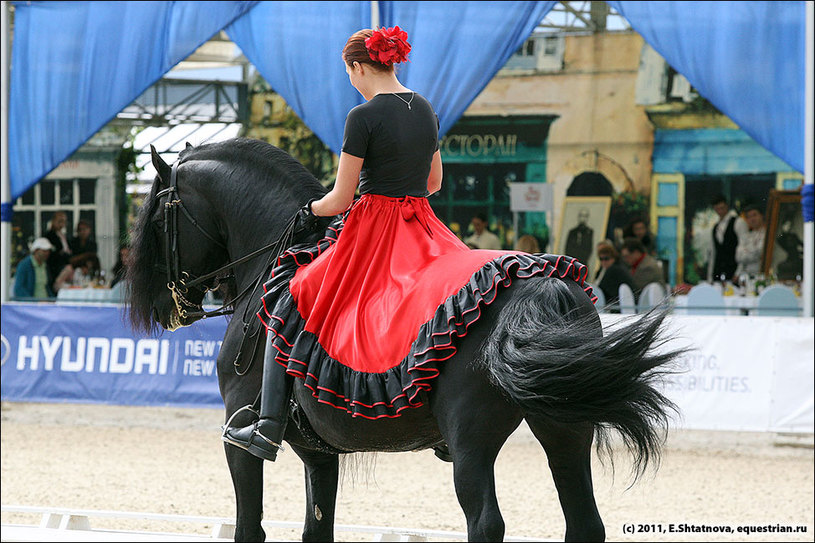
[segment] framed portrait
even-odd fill
[[[798,190],[790,191],[772,189],[769,194],[767,211],[765,216],[766,226],[766,232],[764,252],[762,260],[762,271],[766,276],[771,274],[781,281],[800,280],[803,274],[803,216],[801,206],[801,195]]]
[[[612,200],[611,196],[597,197],[575,197],[565,197],[560,216],[556,248],[556,253],[575,257],[582,263],[588,266],[592,277],[596,266],[596,244],[605,239],[610,213]]]

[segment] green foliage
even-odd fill
[[[612,199],[611,220],[614,225],[619,227],[623,227],[631,220],[637,217],[648,219],[650,208],[650,203],[649,196],[643,192],[639,191],[625,191],[613,195]]]
[[[278,143],[279,147],[290,154],[300,162],[319,180],[325,180],[332,177],[333,169],[333,153],[299,118],[293,111],[289,110],[286,116],[280,123],[280,128],[284,130],[286,135],[281,137]]]
[[[700,259],[697,251],[691,244],[686,250],[690,254],[686,254],[685,261],[685,268],[684,281],[689,284],[695,285],[702,281],[702,277],[700,273],[700,268],[698,262]]]
[[[117,170],[116,179],[116,200],[118,212],[118,217],[120,237],[120,244],[129,243],[129,237],[131,217],[132,200],[131,196],[127,192],[127,185],[129,180],[134,179],[144,169],[137,165],[136,160],[139,154],[133,145],[136,136],[141,129],[135,127],[129,134],[127,140],[123,146],[116,159]]]
[[[686,103],[686,111],[688,112],[717,114],[722,115],[722,114],[715,106],[702,96],[696,95],[691,101]]]
[[[263,126],[280,128],[284,135],[274,144],[288,153],[300,162],[319,180],[324,183],[334,179],[334,154],[309,128],[296,114],[290,107],[286,107],[285,111],[272,118],[265,118],[260,122]],[[275,92],[268,83],[261,75],[257,74],[251,86],[250,95],[261,94],[274,94]]]

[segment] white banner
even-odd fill
[[[814,406],[815,374],[813,370],[813,318],[794,319],[774,318],[776,331],[776,342],[775,346],[776,358],[774,366],[772,401],[770,412],[770,427],[775,431],[793,432],[808,428],[808,432],[813,432],[814,418]],[[788,323],[789,319],[796,322]]]
[[[665,394],[680,407],[681,419],[674,421],[677,427],[692,429],[754,431],[813,432],[813,364],[815,337],[812,318],[736,317],[706,316],[673,316],[666,319],[666,336],[674,338],[659,349],[670,350],[685,346],[692,348],[679,361],[680,373],[667,378]],[[602,315],[604,326],[615,325],[621,317],[617,315]]]
[[[525,212],[529,211],[540,212],[550,212],[553,208],[553,185],[548,183],[509,183],[510,191],[510,210],[513,212]]]

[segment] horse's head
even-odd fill
[[[129,315],[133,329],[151,331],[161,327],[169,330],[188,325],[202,317],[201,303],[207,289],[215,286],[218,279],[211,275],[228,268],[235,274],[226,284],[233,292],[227,292],[226,297],[233,306],[242,295],[252,295],[251,285],[261,276],[269,255],[259,250],[281,236],[297,209],[311,199],[321,197],[327,191],[302,164],[280,149],[262,141],[245,138],[237,138],[227,141],[186,148],[171,167],[152,149],[152,160],[157,176],[132,231],[131,258],[127,273]]]
[[[128,302],[131,322],[134,328],[152,332],[158,326],[170,330],[189,325],[203,316],[202,302],[207,290],[215,287],[215,277],[205,277],[228,259],[223,231],[211,203],[212,197],[202,190],[203,183],[196,181],[201,165],[195,162],[184,162],[192,148],[189,144],[172,166],[168,165],[151,145],[152,162],[157,172],[149,197],[144,204],[134,228],[131,252],[131,260],[127,273],[129,288]]]

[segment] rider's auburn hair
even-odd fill
[[[342,51],[342,57],[345,63],[349,66],[353,66],[354,62],[371,66],[380,71],[394,71],[394,65],[386,65],[378,61],[372,60],[368,49],[364,41],[373,35],[373,29],[364,29],[356,32],[348,39]]]

